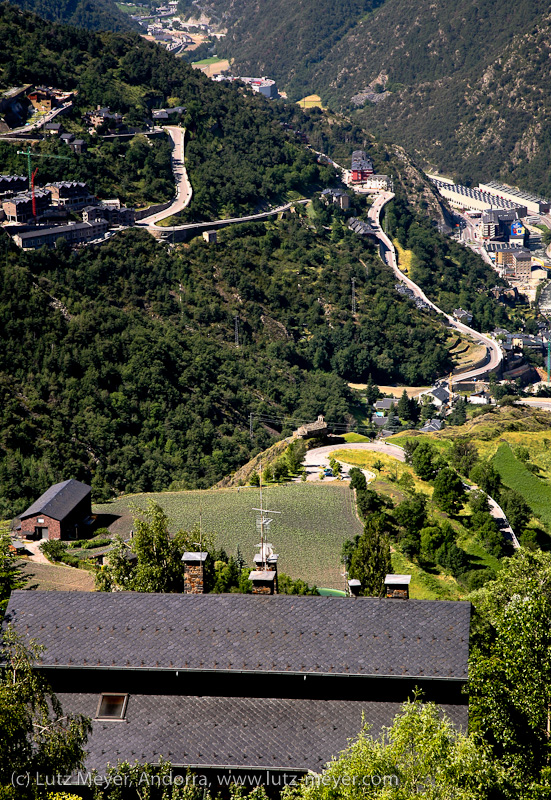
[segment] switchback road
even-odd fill
[[[394,194],[390,192],[384,192],[377,196],[368,213],[369,218],[381,245],[381,257],[393,270],[397,278],[411,289],[416,297],[420,298],[439,314],[445,317],[449,325],[459,331],[468,334],[485,345],[489,353],[489,362],[479,368],[462,372],[453,376],[452,381],[469,380],[477,377],[497,368],[502,360],[501,350],[497,342],[462,323],[446,313],[432,302],[425,294],[421,288],[403,273],[399,270],[395,248],[393,243],[380,227],[380,214],[383,206],[393,198]]]

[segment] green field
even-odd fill
[[[340,554],[343,541],[361,532],[363,527],[356,516],[352,494],[348,483],[334,483],[322,485],[299,483],[268,487],[264,492],[264,507],[281,512],[272,516],[273,521],[268,538],[280,556],[279,567],[280,571],[318,586],[337,589],[343,589],[342,567],[340,563]],[[256,528],[256,512],[251,509],[259,506],[259,493],[257,489],[243,487],[239,489],[220,489],[204,491],[172,492],[126,496],[111,503],[94,507],[94,513],[116,514],[121,516],[111,527],[112,532],[128,533],[132,525],[132,505],[145,508],[149,497],[159,503],[171,519],[171,530],[190,529],[199,525],[199,516],[202,509],[203,531],[214,533],[217,546],[225,548],[230,555],[235,555],[238,545],[247,563],[251,565],[259,538]]]
[[[193,61],[193,66],[201,66],[210,65],[221,61],[224,60],[217,56],[213,56],[194,62]]]
[[[509,444],[503,443],[499,447],[492,461],[502,480],[505,485],[516,490],[522,495],[534,514],[551,530],[551,485],[537,477],[527,469],[523,463],[515,456]]]

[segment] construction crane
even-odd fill
[[[27,160],[29,181],[29,191],[31,192],[33,217],[37,218],[36,207],[36,203],[34,185],[34,181],[39,168],[32,172],[31,162],[31,158],[52,158],[62,160],[70,160],[71,157],[46,154],[41,154],[35,153],[28,147],[27,151],[17,151],[17,154],[26,156]]]

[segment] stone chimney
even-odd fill
[[[250,572],[249,579],[253,585],[252,593],[257,594],[272,595],[277,593],[277,573],[272,570],[254,570]]]
[[[391,574],[387,574],[385,578],[385,598],[409,599],[409,586],[411,579],[411,575]]]
[[[185,552],[182,557],[184,564],[184,594],[200,594],[204,593],[204,568],[208,553],[206,552]]]

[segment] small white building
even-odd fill
[[[484,405],[491,404],[492,400],[491,395],[485,391],[482,391],[471,394],[468,398],[469,403],[476,404]]]

